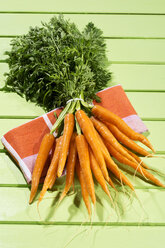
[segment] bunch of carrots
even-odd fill
[[[134,187],[111,157],[113,157],[119,162],[133,168],[136,172],[137,171],[147,179],[160,187],[165,187],[165,186],[148,171],[148,167],[140,158],[137,154],[144,156],[150,157],[154,156],[154,151],[153,147],[147,138],[142,134],[140,134],[131,129],[122,119],[110,111],[99,105],[90,105],[80,100],[76,100],[68,103],[57,119],[50,133],[48,133],[43,137],[38,154],[33,172],[32,178],[31,191],[29,203],[32,203],[37,191],[43,169],[50,152],[55,145],[52,158],[47,172],[39,198],[38,203],[39,204],[43,198],[47,190],[52,188],[55,182],[57,177],[61,177],[65,167],[66,169],[66,181],[64,189],[60,197],[59,202],[66,196],[69,190],[74,183],[75,172],[77,174],[81,187],[82,196],[88,212],[91,216],[91,201],[95,206],[96,200],[93,176],[97,180],[106,194],[112,199],[109,186],[116,190],[115,186],[108,172],[111,171],[120,183],[127,185],[134,191]],[[151,149],[153,153],[148,152],[134,141],[139,141]]]

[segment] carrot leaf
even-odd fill
[[[85,102],[91,102],[93,98],[98,101],[100,97],[96,96],[96,92],[106,87],[111,77],[111,73],[107,70],[108,62],[106,55],[106,46],[102,31],[95,27],[93,23],[88,23],[84,29],[80,32],[76,25],[68,20],[65,20],[63,16],[59,15],[58,17],[54,16],[48,23],[44,23],[39,27],[30,27],[28,33],[15,38],[11,40],[11,50],[4,53],[7,55],[7,62],[9,66],[9,72],[5,74],[6,78],[5,85],[1,90],[8,92],[14,92],[30,101],[34,102],[48,111],[60,106],[64,106],[69,99],[79,97],[82,91],[83,91]]]

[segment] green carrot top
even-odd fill
[[[64,106],[69,99],[75,98],[80,96],[81,92],[83,92],[85,101],[89,102],[93,99],[100,100],[96,95],[96,92],[106,87],[111,75],[109,71],[107,70],[108,62],[106,55],[106,45],[101,30],[95,27],[93,23],[88,23],[85,28],[81,31],[77,28],[75,24],[66,19],[61,15],[58,17],[54,16],[48,23],[44,23],[39,27],[30,27],[30,28],[27,34],[12,39],[11,44],[11,51],[6,51],[5,54],[8,55],[7,62],[9,66],[9,72],[5,74],[6,76],[6,81],[5,86],[0,90],[15,92],[20,95],[42,107],[47,111],[48,111],[57,107]]]

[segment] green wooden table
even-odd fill
[[[106,0],[102,1],[96,0],[71,1],[61,0],[34,1],[6,0],[0,0],[0,87],[4,84],[4,72],[8,72],[8,67],[5,61],[4,51],[10,49],[10,41],[13,37],[26,33],[30,25],[40,25],[41,21],[48,21],[52,15],[62,13],[68,18],[76,23],[80,29],[91,20],[103,30],[108,50],[108,56],[112,63],[110,69],[113,73],[112,84],[122,84],[128,96],[139,115],[150,130],[149,138],[153,144],[158,154],[165,154],[165,27],[165,2],[161,0],[141,0],[137,1],[131,0]],[[75,193],[65,198],[60,206],[56,209],[56,200],[62,187],[61,180],[53,192],[48,192],[39,209],[40,215],[37,210],[37,201],[29,206],[28,202],[30,190],[22,174],[11,158],[0,143],[0,248],[59,247],[86,247],[99,248],[104,246],[125,247],[164,247],[165,237],[165,190],[156,187],[139,178],[133,178],[130,174],[126,173],[135,186],[138,199],[132,196],[119,192],[118,195],[112,194],[118,207],[118,215],[111,205],[108,199],[98,186],[96,187],[97,201],[96,210],[91,222],[89,222],[86,210],[80,195],[78,187]],[[0,135],[17,126],[44,113],[42,109],[26,101],[15,94],[7,94],[0,91]],[[149,159],[145,158],[145,162],[154,169],[159,170],[158,178],[165,182],[164,176],[165,172],[165,160],[161,158]]]

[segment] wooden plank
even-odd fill
[[[154,91],[165,91],[165,75],[164,73],[165,69],[165,65],[142,65],[130,64],[132,65],[126,64],[112,64],[109,69],[112,73],[112,80],[109,85],[121,84],[125,90],[132,90],[137,91],[135,90]],[[0,85],[3,86],[5,78],[3,74],[9,71],[7,63],[0,63]]]
[[[39,0],[34,1],[30,0],[31,1],[24,0],[23,2],[20,0],[14,0],[16,1],[9,0],[5,0],[7,1],[2,1],[0,10],[3,11],[31,11],[37,11],[37,12],[41,11],[46,12],[44,11],[55,12],[91,12],[101,12],[105,13],[109,12],[112,13],[116,12],[123,13],[161,13],[165,12],[164,0],[151,0],[148,4],[148,0],[139,0],[138,2],[135,0],[125,0],[124,2],[120,0],[112,0],[109,2],[108,0],[104,0],[104,4],[103,4],[98,0],[95,1],[91,0],[79,1],[73,0],[69,1],[69,2],[64,0],[60,1],[57,1],[49,0],[46,2],[41,3]]]
[[[96,15],[79,15],[75,14],[69,15],[65,14],[64,17],[77,25],[80,30],[82,30],[88,22],[92,22],[99,28],[103,31],[103,35],[107,37],[145,37],[143,38],[151,37],[149,38],[155,37],[160,38],[165,36],[165,32],[164,28],[165,22],[165,16],[154,16],[150,15],[150,16],[120,15],[100,15],[94,14]],[[27,33],[29,29],[29,26],[41,26],[41,22],[48,22],[52,18],[53,14],[7,14],[0,14],[0,35],[19,35]]]
[[[8,72],[9,68],[8,69],[8,64],[6,63],[0,63],[0,87],[4,86],[4,82],[5,78],[4,73]]]
[[[0,153],[0,184],[16,184],[14,185],[21,184],[26,184],[26,182],[22,173],[17,165],[13,160],[9,154],[7,153]]]
[[[5,51],[7,51],[11,49],[10,44],[11,38],[0,38],[0,60],[6,59],[7,57],[8,56],[4,55]]]
[[[131,63],[135,63],[136,64],[138,62],[147,64],[148,63],[161,62],[165,63],[165,48],[164,50],[165,45],[165,41],[163,40],[109,40],[108,42],[107,40],[108,57],[110,61],[117,62],[124,62],[126,63],[130,61]]]
[[[164,109],[159,107],[165,105],[165,93],[163,92],[159,93],[155,92],[126,92],[127,95],[133,106],[138,114],[141,118],[150,118],[151,120],[154,118],[165,118],[165,114]],[[0,92],[0,104],[4,104],[5,108],[1,108],[0,111],[0,118],[6,118],[4,117],[9,118],[14,118],[14,116],[21,118],[26,118],[26,116],[33,117],[39,116],[43,114],[44,114],[44,110],[40,107],[36,106],[34,103],[28,102],[26,100],[15,93],[8,93]],[[151,106],[153,102],[153,98],[154,100],[154,108],[152,107]]]
[[[0,92],[0,103],[1,103],[5,104],[5,108],[1,108],[0,113],[5,116],[11,115],[12,116],[21,116],[19,115],[26,116],[39,116],[45,113],[43,109],[40,107],[36,106],[36,104],[31,102],[27,102],[25,99],[14,93],[10,93]],[[10,98],[10,102],[9,100]]]
[[[0,153],[0,185],[4,187],[6,186],[17,187],[17,186],[24,187],[28,187],[28,186],[21,171],[17,165],[8,153]],[[163,183],[165,183],[165,172],[164,159],[162,158],[156,157],[158,158],[142,158],[144,162],[148,165],[148,167],[152,169],[151,173]],[[150,183],[151,182],[145,180],[145,178],[137,173],[132,169],[128,166],[117,163],[135,187],[148,188],[156,187]],[[55,188],[61,188],[61,186],[59,186],[59,182],[57,181]],[[65,178],[61,181],[65,180]],[[76,186],[77,188],[77,183]]]
[[[134,65],[136,64],[129,65],[125,64],[125,65],[116,64],[112,64],[110,68],[110,71],[112,71],[112,80],[113,84],[115,84],[120,83],[124,88],[124,89],[128,90],[132,89],[133,90],[156,90],[165,90],[165,75],[164,70],[165,72],[165,66],[163,65]]]
[[[53,243],[57,247],[78,248],[76,247],[82,248],[86,247],[99,248],[104,244],[108,244],[110,243],[116,245],[114,246],[119,248],[128,247],[135,247],[133,248],[146,247],[155,248],[159,243],[159,247],[163,247],[165,240],[165,234],[164,236],[165,228],[157,226],[147,227],[110,227],[106,226],[100,227],[96,226],[92,226],[92,222],[90,228],[86,226],[59,226],[31,225],[0,225],[0,241],[1,246],[5,248],[10,247],[22,247],[27,248],[32,247],[38,247],[43,248],[48,247],[52,247]],[[137,239],[138,236],[138,242],[135,242]]]
[[[132,92],[128,92],[126,93],[130,101],[134,107],[138,114],[141,118],[163,118],[165,117],[165,112],[163,108],[160,108],[160,106],[165,106],[165,93],[145,93],[139,92],[141,93]],[[154,99],[154,107],[152,107],[153,101]]]
[[[37,221],[51,222],[49,221],[71,223],[77,222],[80,223],[88,221],[84,202],[83,202],[80,189],[75,189],[75,193],[68,196],[57,207],[57,203],[61,192],[61,189],[53,192],[47,192],[44,199],[40,204],[39,209],[37,207],[37,199],[30,205],[28,204],[30,193],[30,189],[24,188],[0,187],[1,203],[0,221],[7,222],[23,221],[26,222],[31,221],[34,223]],[[116,211],[112,205],[111,202],[100,187],[96,187],[95,190],[97,197],[96,210],[93,209],[92,221],[99,223],[109,223],[113,222],[122,223],[138,223],[139,225],[142,223],[165,223],[165,218],[164,199],[165,193],[164,189],[136,189],[137,198],[130,192],[125,188],[125,193],[120,191],[116,195],[112,189],[111,194],[115,204]]]
[[[108,40],[106,41],[107,45],[107,55],[110,61],[112,61],[112,64],[117,62],[120,63],[130,63],[130,62],[134,64],[139,63],[139,62],[143,64],[152,63],[165,63],[165,41],[163,40],[125,40],[117,39],[115,40]],[[11,38],[1,38],[0,41],[0,47],[2,47],[0,51],[0,60],[3,60],[7,58],[7,56],[3,54],[6,50],[10,50],[10,45],[9,47],[10,39]]]

